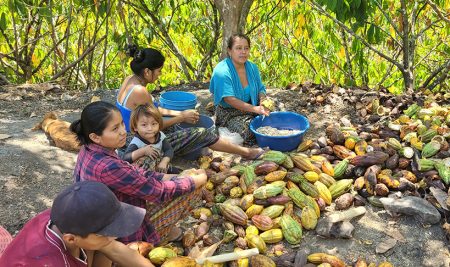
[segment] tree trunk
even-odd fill
[[[405,90],[403,94],[405,94],[410,95],[414,93],[414,77],[413,72],[409,67],[408,69],[403,71],[402,73],[404,80],[404,88]]]
[[[403,27],[402,36],[403,58],[403,69],[401,69],[404,79],[404,94],[412,94],[414,91],[414,74],[413,69],[412,58],[410,38],[410,26],[408,22],[408,18],[407,5],[406,0],[401,0],[401,9],[400,11],[402,15],[402,20],[401,22]]]
[[[222,50],[220,58],[221,60],[227,56],[227,42],[229,37],[233,34],[238,33],[242,33],[245,27],[247,17],[251,6],[254,0],[213,0],[218,9],[223,22],[222,41]]]

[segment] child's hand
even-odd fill
[[[163,173],[167,173],[168,167],[168,163],[162,161],[157,165],[156,170],[158,172]]]
[[[159,152],[150,145],[148,145],[144,147],[145,156],[147,156],[154,160],[155,159],[159,156]]]
[[[170,163],[170,158],[168,157],[163,157],[160,162],[156,167],[156,171],[162,173],[167,173],[168,167],[169,161]]]

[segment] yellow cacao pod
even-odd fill
[[[247,210],[252,204],[253,206],[254,199],[253,194],[247,194],[242,197],[240,201],[240,206],[243,210]]]
[[[283,238],[283,234],[281,229],[271,229],[269,230],[264,232],[260,234],[260,237],[268,244],[272,244],[280,242]]]
[[[165,261],[164,264],[161,265],[161,267],[200,267],[200,265],[196,263],[196,262],[194,259],[187,257],[182,256],[180,257],[171,258]]]
[[[324,253],[312,253],[314,254],[310,254],[307,258],[309,262],[316,264],[324,263],[328,263],[332,265],[334,267],[344,267],[347,265],[342,260],[335,256]]]
[[[332,201],[332,197],[330,192],[327,186],[322,183],[323,182],[317,181],[314,184],[316,187],[319,193],[320,198],[322,198],[328,206],[329,205],[330,205]]]
[[[310,230],[315,229],[315,228],[317,224],[318,220],[317,216],[315,212],[311,207],[307,206],[302,209],[301,218],[302,226],[306,229]]]
[[[258,215],[259,214],[263,211],[264,207],[265,206],[254,204],[250,206],[246,211],[247,216],[251,219],[254,215]]]
[[[193,211],[193,217],[197,219],[199,219],[202,213],[203,214],[207,216],[205,217],[209,217],[213,214],[212,213],[210,209],[201,207],[202,208],[198,208]]]
[[[246,237],[250,236],[251,235],[258,235],[259,233],[259,231],[257,227],[252,225],[251,225],[247,227],[245,231],[246,235]]]
[[[265,254],[267,250],[267,248],[266,244],[262,238],[258,235],[250,235],[246,237],[249,247],[258,249],[260,253]]]
[[[316,172],[312,171],[308,171],[303,174],[303,175],[309,182],[313,183],[317,181],[318,179],[319,181],[319,176]]]
[[[271,172],[265,176],[265,180],[269,182],[279,181],[284,179],[287,173],[286,171],[278,170],[279,171],[275,171]]]
[[[150,251],[149,255],[148,256],[150,260],[153,264],[160,265],[164,263],[167,260],[171,258],[177,257],[177,254],[172,249],[161,247],[157,247]]]
[[[205,184],[205,188],[210,191],[212,191],[214,188],[214,184],[210,181],[209,181]]]
[[[264,208],[260,214],[261,215],[265,215],[273,219],[280,216],[285,208],[284,205],[271,205],[270,207]]]

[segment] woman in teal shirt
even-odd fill
[[[248,60],[250,47],[250,40],[246,35],[240,34],[235,34],[230,37],[228,41],[228,52],[229,56],[220,62],[214,69],[210,84],[210,91],[213,95],[214,100],[216,120],[216,125],[220,127],[227,127],[230,131],[239,133],[244,139],[245,144],[252,145],[255,143],[255,138],[249,128],[249,124],[254,117],[259,114],[268,116],[270,112],[259,103],[266,97],[266,92],[265,87],[262,83],[259,71],[256,65]]]

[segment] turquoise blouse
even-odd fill
[[[256,65],[248,60],[245,64],[245,67],[248,81],[248,85],[245,89],[243,88],[236,70],[230,58],[229,57],[218,63],[218,64],[214,69],[210,83],[209,91],[213,94],[214,104],[227,108],[232,107],[223,100],[223,99],[230,96],[235,97],[245,102],[249,102],[253,105],[258,105],[259,97],[260,93],[266,94],[266,89],[261,80],[260,73]]]

